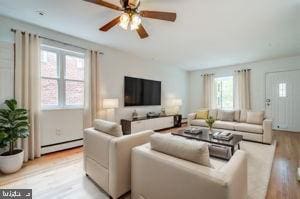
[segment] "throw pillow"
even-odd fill
[[[176,136],[169,134],[164,134],[156,133],[152,135],[151,135],[150,139],[151,149],[169,155],[182,159],[196,163],[202,165],[209,167],[212,167],[211,162],[210,164],[209,153],[208,144],[204,142],[194,140],[190,140],[182,137]]]
[[[252,124],[257,124],[259,125],[263,124],[264,116],[265,115],[264,111],[259,111],[255,112],[251,111],[248,111],[247,114],[247,118],[246,122]]]
[[[217,120],[222,120],[222,114],[223,110],[218,109],[217,114]]]
[[[208,110],[200,110],[196,112],[196,119],[207,119],[208,117]]]
[[[238,122],[245,123],[247,120],[247,110],[241,110],[240,115],[240,121]]]
[[[209,112],[209,117],[211,117],[216,120],[217,119],[218,109],[210,109]]]
[[[228,121],[233,122],[234,121],[235,111],[224,111],[226,110],[222,111],[222,116],[221,120],[224,121]]]
[[[94,122],[94,126],[95,130],[97,130],[110,135],[117,137],[121,137],[123,134],[121,126],[116,123],[103,120],[99,119],[95,119]]]
[[[239,122],[240,120],[240,112],[242,111],[238,110],[235,110],[234,121]]]

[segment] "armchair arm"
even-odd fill
[[[239,150],[235,152],[235,153],[230,160],[220,171],[225,173],[225,180],[228,186],[229,192],[228,190],[229,197],[227,198],[236,199],[246,199],[247,197],[247,164],[246,153],[243,151]]]
[[[191,113],[189,114],[188,115],[188,121],[187,122],[188,126],[191,126],[191,121],[196,118],[196,113]]]
[[[273,135],[272,128],[272,120],[268,119],[265,119],[263,122],[263,143],[271,144],[272,142],[272,133]]]
[[[87,162],[87,158],[93,159],[102,165],[108,165],[109,150],[109,147],[111,140],[115,138],[115,137],[102,132],[94,129],[95,128],[89,128],[84,130],[83,136],[84,156],[84,168],[87,173],[86,167]]]
[[[142,145],[150,141],[150,137],[154,132],[150,130],[145,131],[120,137],[112,140],[110,145],[109,152],[109,192],[112,197],[116,198],[129,191],[131,187],[131,150],[136,146]]]

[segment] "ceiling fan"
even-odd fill
[[[121,7],[105,1],[101,0],[83,0],[85,1],[97,4],[114,10],[120,11],[124,12],[122,14],[103,26],[99,30],[106,32],[116,25],[119,24],[123,29],[127,30],[129,25],[131,30],[136,30],[138,33],[141,39],[143,39],[149,36],[145,29],[141,23],[141,17],[156,19],[169,21],[174,22],[176,19],[176,13],[168,12],[153,11],[149,11],[145,10],[139,11],[140,1],[141,0],[120,0]]]

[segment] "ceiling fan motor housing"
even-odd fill
[[[137,8],[140,4],[140,0],[120,0],[120,3],[124,9],[129,8],[133,9]]]

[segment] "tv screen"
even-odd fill
[[[160,81],[156,81],[137,78],[129,77],[125,77],[125,85],[124,100],[125,106],[136,106],[157,105],[161,105],[161,83]]]

